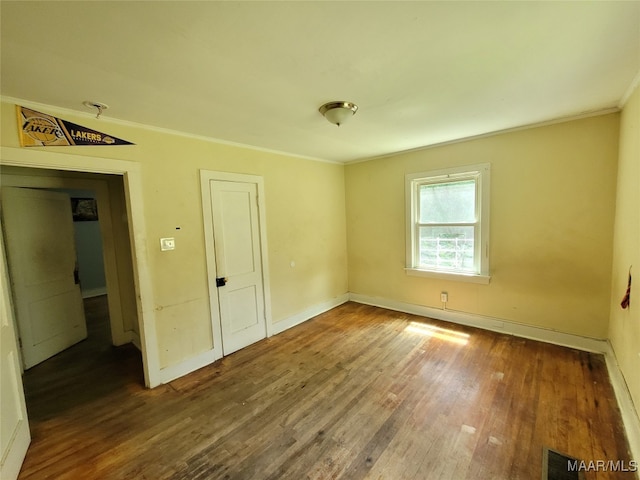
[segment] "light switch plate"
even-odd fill
[[[175,238],[171,237],[172,238],[161,238],[160,241],[161,251],[165,251],[174,250],[175,248]]]

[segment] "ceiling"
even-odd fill
[[[618,107],[640,71],[640,1],[558,2],[463,2],[343,1],[249,2],[183,1],[149,2],[85,1],[14,2],[3,0],[0,4],[1,30],[1,95],[88,113],[83,100],[103,102],[110,107],[102,116],[310,158],[346,162]],[[354,101],[360,107],[355,116],[339,128],[327,122],[317,110],[323,103],[336,100]]]

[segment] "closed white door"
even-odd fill
[[[257,188],[256,183],[210,180],[210,193],[215,255],[215,262],[223,354],[227,355],[266,337],[266,323],[262,261],[260,242],[260,224],[258,206]]]
[[[2,192],[2,218],[4,223],[7,254],[22,354],[25,370],[33,366],[86,338],[87,333],[80,287],[78,280],[74,233],[70,199],[67,194],[43,190],[3,187]]]
[[[17,346],[10,300],[7,285],[8,278],[5,261],[5,254],[3,246],[2,232],[0,228],[0,291],[2,296],[0,304],[0,456],[0,480],[12,480],[17,478],[30,442],[30,434],[20,368],[19,351]]]

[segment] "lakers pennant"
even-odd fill
[[[120,145],[133,145],[133,143],[58,118],[51,115],[45,114],[25,107],[17,106],[18,122],[20,126],[19,136],[21,146],[25,147],[38,146],[55,146]]]

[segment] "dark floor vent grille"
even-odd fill
[[[543,469],[542,480],[584,480],[584,473],[578,470],[581,463],[578,459],[573,458],[548,448],[544,446],[543,453]]]

